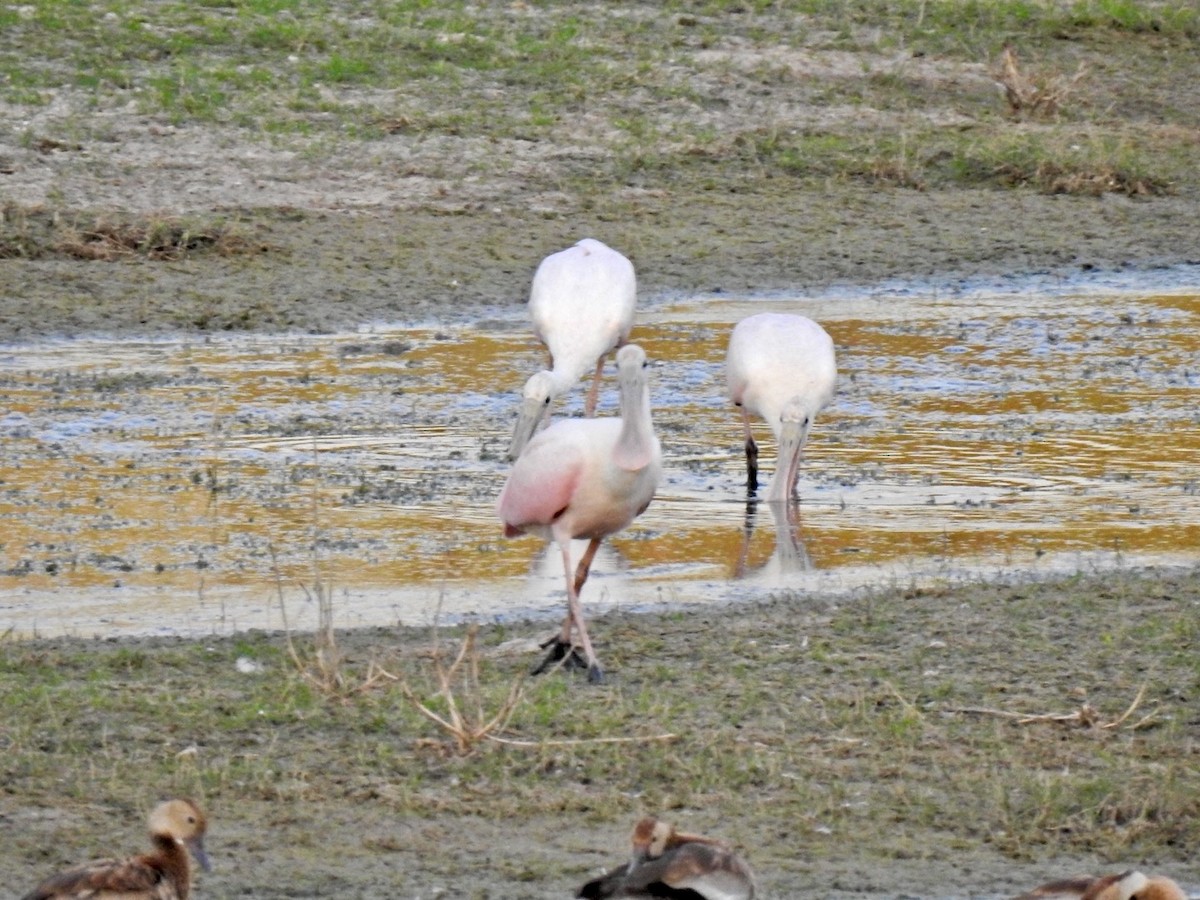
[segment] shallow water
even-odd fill
[[[1200,289],[1166,291],[1033,290],[942,296],[912,288],[809,299],[705,297],[644,307],[633,335],[655,362],[650,389],[668,472],[654,503],[634,526],[604,547],[583,594],[588,608],[733,601],[781,590],[830,594],[870,585],[922,583],[1012,573],[1044,573],[1200,559],[1196,394],[1200,383]],[[317,580],[334,592],[336,624],[346,626],[561,610],[564,589],[560,556],[531,538],[504,541],[492,507],[508,468],[503,460],[520,385],[544,360],[519,307],[469,326],[376,327],[334,337],[268,336],[141,342],[72,341],[0,348],[4,472],[0,492],[0,629],[22,634],[205,633],[249,628],[315,625]],[[746,503],[740,422],[723,394],[722,360],[729,329],[741,316],[768,310],[800,312],[822,321],[838,346],[840,378],[836,400],[816,419],[802,466],[799,505],[789,511]],[[765,426],[758,430],[765,472],[774,466],[774,449]],[[616,412],[610,361],[600,414]],[[582,387],[559,412],[579,414]]]

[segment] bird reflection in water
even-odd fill
[[[746,504],[743,538],[732,576],[737,580],[750,579],[763,582],[784,584],[788,575],[812,571],[814,567],[804,542],[800,522],[799,503],[795,501],[761,503],[755,499],[749,499]],[[751,560],[751,547],[754,530],[758,519],[760,506],[765,506],[770,512],[773,521],[775,538],[773,552],[765,562],[753,564]]]

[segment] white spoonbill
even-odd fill
[[[762,313],[739,321],[732,333],[726,359],[728,394],[740,409],[745,432],[748,492],[753,493],[757,490],[757,448],[750,426],[749,412],[754,412],[768,422],[778,442],[778,462],[765,499],[771,502],[791,499],[798,476],[800,456],[814,416],[833,398],[836,381],[836,364],[833,341],[821,326],[806,317],[790,314]]]
[[[525,385],[518,420],[507,455],[515,460],[547,414],[553,400],[566,394],[588,370],[594,369],[591,387],[584,406],[587,418],[594,414],[605,355],[627,343],[633,323],[636,294],[636,279],[633,264],[624,256],[596,239],[588,238],[543,259],[534,275],[528,307],[536,336],[548,349],[551,368],[532,375]]]
[[[661,476],[661,450],[651,422],[645,353],[638,345],[628,344],[617,353],[621,416],[596,419],[562,418],[534,436],[516,461],[497,502],[497,512],[509,537],[525,532],[556,541],[562,553],[569,610],[559,633],[545,644],[552,649],[535,674],[560,660],[587,668],[589,681],[602,682],[603,675],[588,635],[578,595],[603,538],[625,529],[650,504]],[[581,537],[591,540],[576,570],[572,566],[570,541]],[[582,659],[572,643],[572,627],[578,630]]]

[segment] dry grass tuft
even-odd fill
[[[309,602],[317,604],[319,623],[313,638],[311,651],[301,650],[294,639],[289,625],[282,581],[273,546],[271,552],[278,601],[285,631],[287,651],[297,671],[304,680],[326,696],[337,695],[346,692],[349,680],[342,670],[342,656],[337,644],[333,623],[333,588],[323,581],[317,572],[312,589],[302,583],[301,588]]]
[[[1120,729],[1137,730],[1148,727],[1153,724],[1158,712],[1153,711],[1131,723],[1129,721],[1144,699],[1147,687],[1144,683],[1128,708],[1119,716],[1106,722],[1099,711],[1089,703],[1083,703],[1078,709],[1068,713],[1027,714],[989,708],[958,708],[949,711],[961,714],[994,716],[1012,720],[1019,725],[1049,723],[1065,725],[1077,725],[1083,728],[1105,730],[1116,730]]]
[[[137,255],[159,260],[176,260],[198,252],[210,251],[226,256],[258,252],[263,249],[261,244],[256,244],[236,232],[220,227],[201,228],[195,231],[175,220],[156,220],[148,222],[122,223],[96,222],[92,226],[65,232],[52,248],[59,254],[86,260],[112,261]]]
[[[403,694],[416,710],[452,739],[449,749],[461,756],[469,755],[485,742],[520,748],[540,750],[553,747],[577,747],[597,745],[661,743],[675,741],[679,735],[668,733],[565,739],[528,740],[502,736],[522,701],[524,685],[528,675],[524,672],[511,682],[500,701],[491,700],[490,704],[496,707],[494,712],[488,712],[489,696],[495,696],[495,691],[489,692],[480,677],[480,654],[477,641],[479,625],[472,623],[449,663],[450,654],[443,648],[435,624],[433,647],[429,654],[437,687],[435,695],[439,703],[423,701],[405,678],[398,679]],[[447,744],[435,741],[430,743],[438,749],[447,749]]]
[[[127,221],[98,218],[87,222],[82,217],[43,207],[23,207],[8,202],[0,211],[0,259],[13,258],[36,259],[58,257],[95,261],[115,261],[133,258],[172,261],[198,254],[211,253],[228,256],[267,252],[271,247],[224,223],[197,224],[172,217],[142,217]]]
[[[469,754],[483,741],[492,738],[506,727],[521,700],[525,673],[513,681],[495,713],[485,712],[485,698],[480,679],[480,655],[477,644],[478,626],[472,622],[451,661],[447,664],[447,655],[434,628],[434,645],[430,655],[438,688],[437,693],[445,707],[443,713],[419,698],[406,679],[400,679],[400,686],[405,696],[421,714],[434,723],[452,739],[454,750],[461,755]]]
[[[1000,61],[1000,67],[994,76],[1003,89],[1011,116],[1015,119],[1056,119],[1064,106],[1086,75],[1087,67],[1082,62],[1074,75],[1068,77],[1038,73],[1027,75],[1021,71],[1012,45],[1005,42]]]
[[[1032,170],[1022,165],[1002,164],[995,171],[1002,183],[1012,186],[1032,185],[1044,193],[1095,196],[1111,193],[1133,196],[1158,196],[1172,193],[1172,184],[1162,179],[1132,174],[1108,164],[1079,168],[1067,166],[1051,160],[1041,160]]]

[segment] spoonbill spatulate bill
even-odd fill
[[[546,257],[539,265],[533,279],[528,307],[536,336],[548,349],[551,368],[532,375],[524,386],[518,419],[508,453],[509,460],[516,458],[549,412],[554,400],[566,394],[589,369],[595,371],[585,404],[585,417],[594,415],[605,356],[628,341],[633,322],[636,294],[636,279],[633,265],[625,256],[596,239],[586,238],[571,247]]]
[[[590,682],[602,682],[603,675],[587,631],[579,597],[592,561],[603,539],[626,528],[650,504],[661,477],[661,449],[651,421],[646,354],[637,344],[627,344],[617,354],[621,417],[559,419],[533,437],[515,462],[496,505],[507,537],[527,532],[557,542],[562,555],[569,609],[559,632],[544,644],[551,650],[535,674],[562,660],[568,665],[586,667]],[[572,568],[571,540],[582,538],[590,540],[577,568]],[[579,650],[573,644],[572,631],[578,632]]]
[[[745,434],[748,493],[754,494],[758,486],[758,448],[752,433],[749,414],[754,413],[764,419],[772,430],[778,443],[778,462],[765,496],[768,501],[783,501],[792,498],[798,476],[801,454],[815,415],[831,401],[835,391],[837,371],[833,341],[820,325],[806,317],[792,314],[764,313],[748,317],[737,323],[731,335],[726,359],[727,393],[740,410]]]

